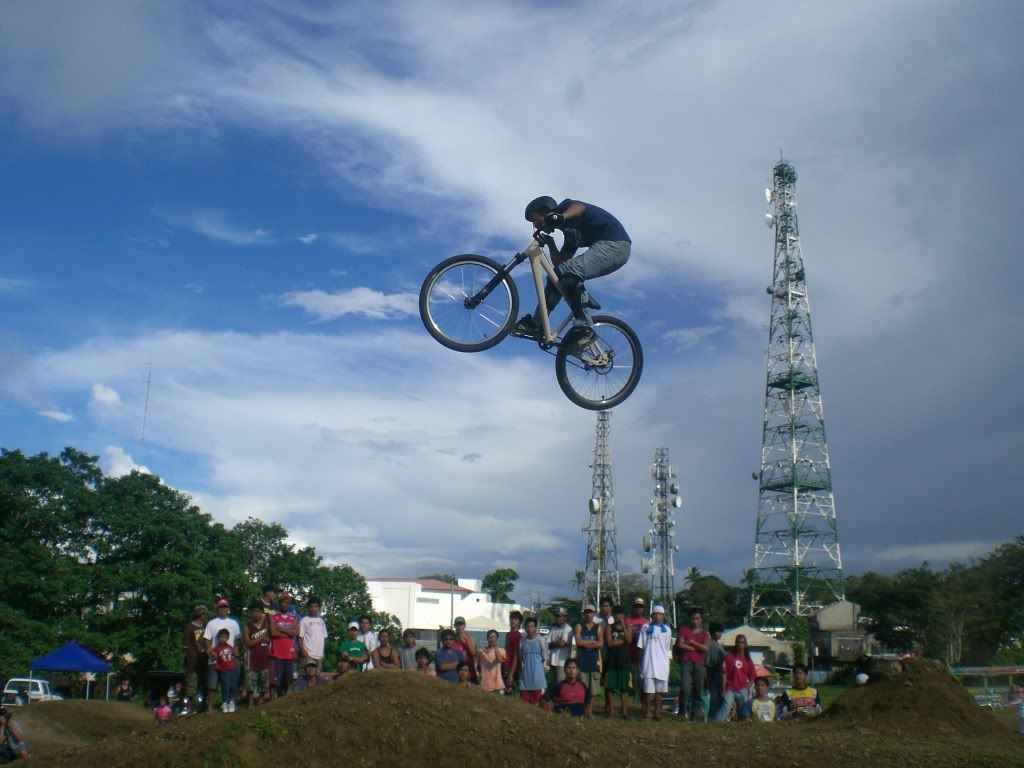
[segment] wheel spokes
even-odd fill
[[[504,328],[511,313],[511,296],[506,286],[500,284],[480,303],[472,308],[466,306],[466,300],[476,295],[497,273],[493,267],[472,261],[453,265],[439,275],[429,287],[427,302],[427,310],[430,322],[436,330],[450,340],[460,343],[474,344],[489,339]]]

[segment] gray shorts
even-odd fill
[[[597,695],[600,691],[602,682],[601,679],[602,675],[599,671],[592,672],[578,672],[578,680],[589,689],[592,697]]]
[[[628,261],[631,251],[631,243],[627,241],[609,241],[605,240],[593,243],[587,250],[574,256],[557,267],[556,271],[559,275],[572,274],[582,281],[607,275],[619,269]]]
[[[270,668],[259,671],[248,669],[245,680],[246,692],[254,695],[265,694],[269,694],[270,690]]]

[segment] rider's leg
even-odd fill
[[[582,283],[588,279],[605,276],[621,268],[629,259],[631,245],[629,241],[598,241],[585,251],[559,265],[555,270],[560,276],[560,284],[568,297],[578,324],[586,322],[582,310]]]
[[[560,277],[559,282],[569,299],[577,325],[588,325],[582,310],[582,284],[586,279],[600,277],[611,273],[622,267],[629,259],[631,248],[630,241],[598,241],[585,251],[562,263],[555,270]],[[538,305],[532,316],[528,315],[521,319],[517,327],[521,332],[536,333],[541,326],[540,309]],[[548,280],[545,287],[545,299],[549,314],[561,299],[561,294]]]

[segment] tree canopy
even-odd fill
[[[515,582],[519,579],[519,575],[514,569],[506,568],[501,568],[485,575],[482,581],[482,590],[489,594],[494,602],[511,602],[511,594],[515,587]]]
[[[344,622],[364,612],[375,616],[381,624],[395,624],[394,617],[374,615],[365,580],[349,565],[327,565],[312,547],[298,547],[288,542],[285,527],[251,518],[229,529],[202,512],[190,499],[150,474],[135,472],[119,477],[104,477],[96,457],[68,448],[58,458],[44,454],[28,457],[17,451],[0,451],[0,539],[6,543],[0,562],[0,581],[6,588],[0,595],[0,674],[8,676],[26,673],[30,659],[52,650],[57,644],[73,638],[99,653],[111,654],[117,668],[133,659],[137,669],[181,668],[180,636],[195,604],[210,605],[218,595],[230,599],[234,616],[241,617],[247,604],[259,595],[266,582],[291,592],[300,605],[313,593],[322,599],[322,611],[332,635],[341,633]]]

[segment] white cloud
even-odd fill
[[[155,450],[190,456],[199,463],[203,486],[189,489],[205,510],[230,523],[251,515],[284,523],[297,540],[313,541],[327,557],[354,562],[368,572],[418,572],[439,556],[459,559],[468,572],[482,574],[498,554],[521,563],[540,561],[576,542],[590,482],[587,464],[594,415],[566,405],[546,356],[462,355],[445,350],[422,333],[388,331],[349,337],[308,334],[166,333],[130,339],[99,339],[62,352],[44,353],[37,363],[70,390],[90,386],[97,372],[124,393],[138,377],[138,359],[147,353],[161,360],[161,387],[152,393],[147,441]],[[102,451],[107,471],[123,473],[138,465],[124,449],[110,444]],[[174,476],[163,467],[152,467],[174,485]],[[465,541],[476,542],[473,553],[464,552]],[[546,567],[562,570],[557,559]],[[123,425],[124,440],[133,425]]]
[[[282,305],[300,307],[320,320],[334,319],[347,315],[354,315],[370,319],[394,319],[416,314],[418,310],[418,295],[411,293],[388,294],[365,287],[358,287],[342,291],[328,292],[321,290],[297,291],[284,294],[281,299]]]
[[[710,326],[700,326],[696,327],[680,328],[668,331],[663,334],[663,339],[672,343],[683,349],[689,349],[695,347],[716,334],[721,330],[721,326],[715,325]]]
[[[363,255],[372,253],[381,249],[381,241],[377,238],[347,233],[337,233],[331,235],[331,239],[335,244],[348,251],[355,254]]]
[[[318,239],[318,235],[315,233],[308,233],[298,237],[299,242],[308,245],[314,243]]]
[[[22,291],[30,285],[30,281],[18,278],[4,278],[0,277],[0,293],[13,293]]]
[[[808,3],[782,8],[735,3],[655,3],[588,14],[555,3],[525,16],[513,5],[439,3],[365,7],[288,4],[238,20],[174,3],[154,8],[113,0],[98,9],[70,2],[57,14],[21,3],[0,29],[0,96],[26,129],[138,136],[140,127],[188,128],[187,141],[216,143],[220,124],[241,124],[287,140],[360,190],[356,202],[444,234],[455,246],[525,236],[522,203],[541,192],[589,199],[619,214],[634,238],[634,258],[596,292],[687,287],[710,311],[640,332],[646,343],[674,324],[721,328],[730,348],[687,369],[650,353],[642,386],[612,422],[622,552],[637,544],[645,515],[627,512],[630,498],[647,507],[646,465],[655,444],[670,445],[688,497],[679,528],[686,561],[748,563],[751,547],[754,495],[747,479],[757,463],[763,370],[770,244],[762,223],[761,183],[782,144],[798,166],[801,221],[829,425],[843,545],[863,557],[881,529],[899,554],[915,555],[921,528],[945,524],[955,553],[961,514],[972,516],[972,539],[996,541],[1013,529],[1009,457],[1020,454],[1020,400],[1006,383],[1020,379],[1011,354],[1022,336],[1016,239],[1005,212],[1020,175],[1012,140],[1023,124],[1016,100],[993,98],[1020,82],[1020,56],[1005,11],[977,15],[952,4]],[[531,358],[523,373],[501,350],[471,358],[433,348],[421,358],[416,336],[376,334],[358,354],[355,340],[187,333],[150,336],[174,359],[162,441],[209,464],[210,508],[283,517],[291,530],[368,563],[466,562],[463,531],[423,546],[424,523],[463,509],[473,536],[494,535],[472,498],[541,531],[534,547],[514,553],[540,579],[560,585],[580,562],[579,526],[589,485],[589,415],[565,409],[547,368]],[[39,371],[0,384],[25,396],[74,381],[77,395],[113,370],[121,393],[138,390],[137,362],[151,355],[131,338],[38,355],[86,373]],[[413,315],[410,299],[369,293],[291,293],[316,317]],[[269,242],[266,231],[217,215],[191,229],[228,242]],[[532,56],[522,41],[551,54],[545,65],[558,75],[523,88],[522,72]],[[377,237],[348,233],[323,236],[356,255],[381,250]],[[792,98],[782,99],[766,84],[764,63],[785,74]],[[952,488],[933,479],[951,466],[977,482]],[[403,254],[394,269],[421,272],[433,259]],[[513,460],[515,472],[496,472],[493,444]],[[919,61],[948,62],[933,78],[920,78]],[[537,435],[552,435],[559,450],[536,451]],[[596,162],[566,163],[565,144]],[[209,417],[213,426],[188,436],[183,426]],[[963,281],[963,253],[980,254]],[[537,420],[532,409],[549,406],[556,419]],[[560,44],[567,18],[577,45]],[[565,126],[561,142],[550,142],[551,123]],[[464,408],[488,426],[466,427]],[[419,456],[416,445],[451,451]],[[971,312],[949,312],[949,296]],[[782,34],[803,43],[779,48]],[[556,537],[561,550],[541,549]]]
[[[121,405],[121,398],[116,390],[104,384],[96,383],[91,386],[91,403],[97,406],[105,408],[113,408]]]
[[[156,208],[153,212],[170,225],[210,239],[238,246],[272,243],[269,231],[263,228],[243,227],[229,221],[227,214],[219,210],[177,211]]]
[[[70,413],[57,409],[38,410],[36,414],[60,423],[66,423],[74,420],[74,416]]]
[[[133,471],[137,471],[146,474],[152,474],[147,467],[136,464],[131,456],[122,447],[115,445],[109,445],[104,448],[102,466],[105,474],[114,477],[121,477]]]

